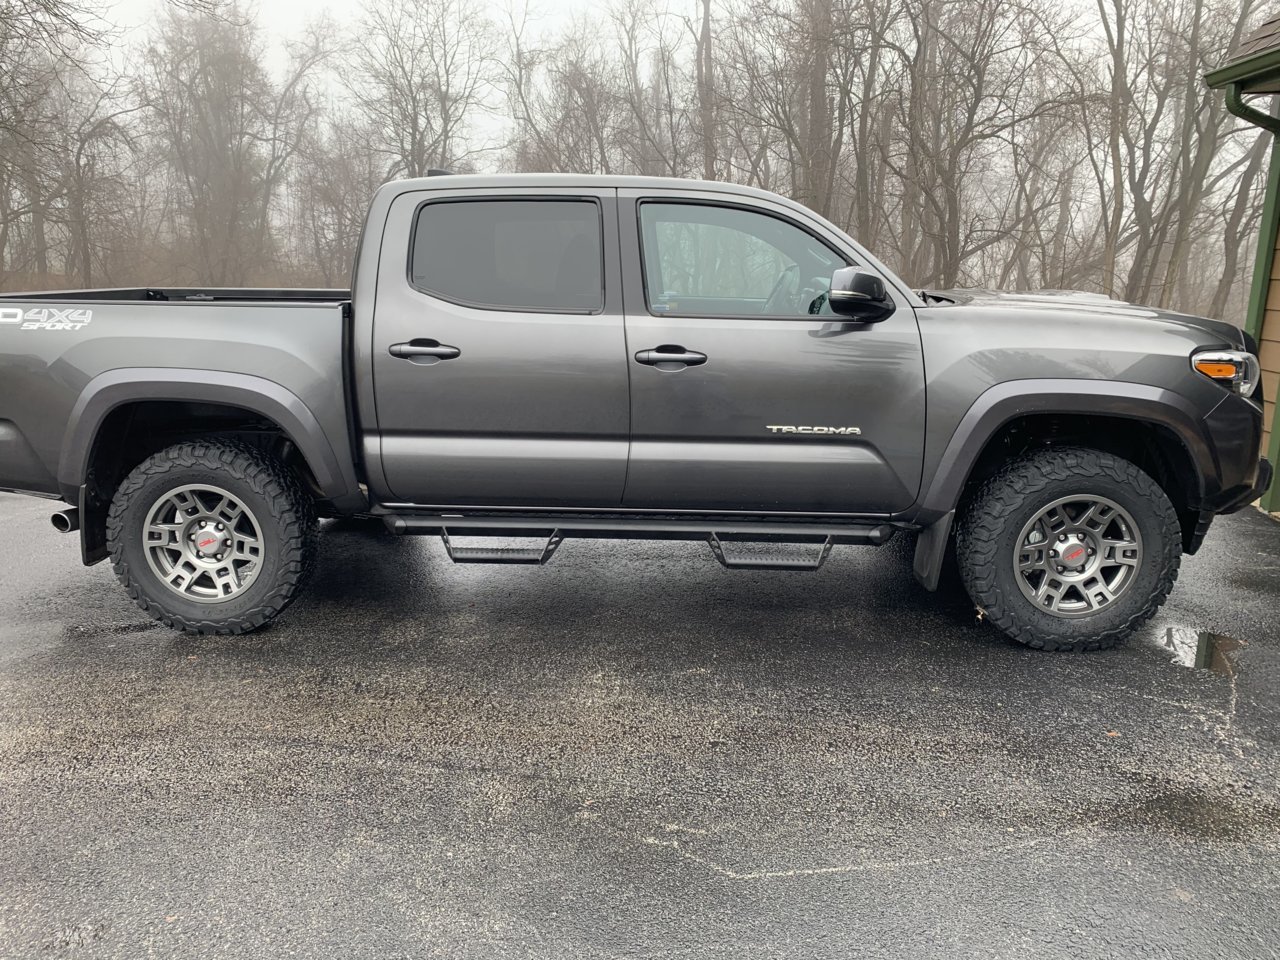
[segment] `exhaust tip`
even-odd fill
[[[77,508],[73,508],[56,513],[51,516],[51,522],[55,529],[63,533],[76,532],[79,528],[79,512]]]

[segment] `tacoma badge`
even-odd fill
[[[766,425],[766,429],[774,433],[792,434],[845,435],[861,435],[862,430],[858,427],[847,426],[841,427],[819,426]]]

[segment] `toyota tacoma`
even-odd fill
[[[880,545],[899,533],[916,535],[914,574],[931,591],[951,558],[983,617],[1020,643],[1049,650],[1109,648],[1151,617],[1173,587],[1182,555],[1198,549],[1215,515],[1237,510],[1264,492],[1273,470],[1260,456],[1257,344],[1233,325],[1076,293],[915,292],[847,234],[795,202],[746,186],[652,178],[519,175],[433,177],[389,183],[375,193],[359,245],[351,290],[137,288],[0,296],[0,488],[65,502],[53,526],[79,535],[85,564],[109,559],[126,591],[149,615],[183,632],[237,634],[266,625],[298,596],[315,561],[317,517],[376,516],[394,533],[439,535],[454,562],[546,563],[565,539],[578,537],[702,539],[728,568],[815,569],[837,544]]]

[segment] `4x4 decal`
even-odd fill
[[[80,330],[91,322],[93,311],[83,308],[47,308],[43,307],[26,309],[19,307],[0,307],[0,324],[20,324],[21,330]]]

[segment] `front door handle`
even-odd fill
[[[431,364],[443,360],[457,358],[461,352],[459,348],[448,345],[443,345],[433,339],[415,339],[408,342],[392,344],[389,348],[390,355],[421,364]]]
[[[671,370],[681,369],[686,366],[692,366],[706,363],[708,358],[705,354],[694,351],[689,351],[678,345],[665,344],[652,349],[639,351],[635,355],[635,360],[639,363],[647,365],[656,366],[660,369]]]

